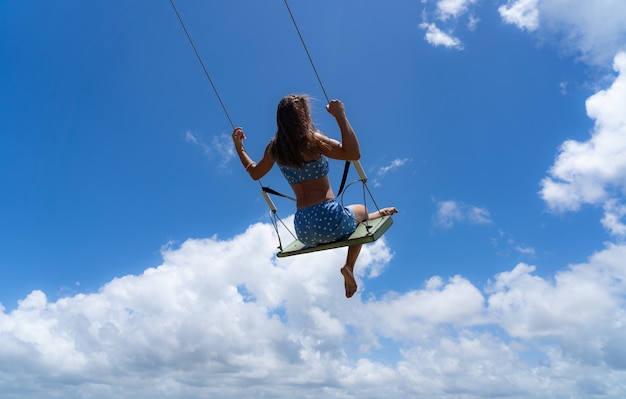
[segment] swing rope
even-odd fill
[[[232,129],[234,130],[235,126],[219,93],[191,37],[184,23],[182,18],[175,5],[173,0],[169,1],[176,15],[201,66],[207,79],[208,80],[217,99]],[[279,242],[279,246],[282,250],[282,245],[278,231],[276,220],[277,218],[284,226],[284,222],[278,217],[276,207],[269,206],[272,212],[271,219],[278,236]],[[258,181],[263,192],[267,192],[295,200],[295,198],[282,194],[273,190],[268,187],[264,187],[260,179]]]
[[[330,101],[322,82],[308,49],[298,26],[294,16],[288,3],[287,0],[284,0],[284,3],[290,16],[301,42],[308,57],[310,63],[316,76],[321,88],[324,95],[327,103],[330,103]]]
[[[278,238],[280,252],[283,252],[282,241],[279,232],[278,223],[279,221],[297,242],[297,237],[278,215],[277,209],[267,194],[275,195],[296,201],[296,199],[290,196],[283,194],[263,185],[260,179],[258,181],[261,187],[263,195],[270,209],[271,213],[270,217]],[[232,129],[236,128],[219,93],[182,19],[175,5],[173,0],[169,0],[172,7],[205,74]],[[287,1],[283,0],[311,65],[326,99],[327,103],[331,103],[318,72],[295,19]],[[364,203],[366,203],[366,189],[378,211],[379,209],[370,190],[366,183],[366,178],[359,164],[356,165],[361,178],[347,185],[349,186],[360,181],[363,186],[363,191]],[[343,200],[344,189],[349,171],[350,161],[346,161],[340,186],[337,196],[341,196],[342,206]],[[367,231],[369,231],[370,227],[367,219],[365,222]]]
[[[204,72],[217,98],[232,128],[234,131],[235,126],[218,92],[216,87],[207,70],[201,57],[198,52],[194,43],[179,13],[173,1],[174,0],[169,0],[187,37]]]
[[[287,0],[283,0],[294,26],[311,65],[323,93],[327,103],[331,103],[330,102],[329,96],[328,96],[314,62],[302,35],[295,18],[289,5]],[[346,161],[339,189],[337,193],[337,196],[341,195],[345,187],[350,165],[350,161]]]
[[[169,1],[175,13],[202,68],[206,77],[210,84],[217,98],[232,129],[235,129],[235,126],[219,93],[189,33],[180,14],[175,5],[173,0]],[[270,209],[270,219],[278,237],[280,251],[283,251],[282,241],[279,233],[278,222],[280,222],[291,235],[295,239],[297,239],[295,235],[278,215],[277,210],[270,198],[265,194],[268,193],[290,199],[295,202],[296,198],[283,194],[263,185],[260,179],[258,181],[267,203]]]

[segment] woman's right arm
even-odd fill
[[[332,158],[353,161],[361,158],[359,142],[353,129],[351,126],[345,113],[345,108],[343,103],[338,100],[332,100],[326,107],[327,111],[334,116],[336,120],[341,133],[341,142],[327,138],[323,140],[330,148],[330,149],[326,155]]]
[[[265,150],[263,157],[258,163],[253,161],[243,146],[243,141],[246,138],[243,129],[239,128],[235,128],[232,135],[236,151],[243,166],[253,180],[258,180],[270,171],[274,164],[274,160],[271,154],[271,150],[272,142],[269,143]]]

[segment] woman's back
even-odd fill
[[[309,207],[334,198],[334,194],[330,186],[328,177],[329,167],[327,158],[323,155],[318,154],[316,160],[311,153],[309,156],[304,158],[305,162],[302,168],[278,164],[279,168],[293,189],[297,201],[296,205],[298,209]]]

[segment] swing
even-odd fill
[[[268,187],[263,186],[259,179],[262,190],[262,195],[271,211],[270,216],[278,238],[279,243],[277,257],[281,258],[296,255],[373,242],[377,240],[390,228],[393,223],[391,216],[384,216],[374,219],[359,222],[355,231],[349,237],[336,241],[307,247],[301,242],[297,238],[279,217],[276,207],[268,194],[272,194],[296,201],[293,197],[280,193]],[[169,0],[187,37],[220,104],[232,128],[236,129],[220,96],[185,26],[181,17],[172,0]],[[360,179],[352,183],[361,182],[365,196],[366,190],[376,206],[376,209],[380,211],[367,185],[367,177],[358,161],[346,161],[343,176],[337,196],[338,198],[343,192],[350,164],[354,165]],[[283,0],[285,5],[304,48],[327,102],[331,103],[329,99],[294,17],[288,4],[287,0]],[[279,221],[295,240],[283,248],[278,228]]]
[[[279,244],[277,256],[279,258],[348,246],[373,242],[380,238],[390,227],[393,223],[391,216],[385,216],[371,220],[367,220],[358,223],[355,231],[348,237],[340,240],[308,247],[298,240],[288,227],[282,221],[278,216],[276,207],[268,194],[272,194],[292,199],[293,198],[277,192],[267,187],[262,187],[262,194],[271,211],[271,218],[279,240]],[[277,221],[280,221],[290,234],[294,237],[294,241],[283,248],[278,229]],[[373,200],[373,196],[367,187],[367,178],[361,166],[359,161],[351,161],[360,176],[357,182],[361,182],[364,188]],[[342,195],[348,168],[350,162],[347,162],[338,196]]]
[[[293,241],[293,242],[280,250],[277,254],[279,258],[319,251],[332,249],[359,244],[371,243],[382,237],[393,223],[391,216],[383,216],[383,217],[359,223],[356,230],[350,236],[343,240],[332,242],[311,247],[307,247],[298,240]]]

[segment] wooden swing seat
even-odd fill
[[[311,247],[307,247],[297,239],[277,253],[277,257],[281,258],[296,255],[348,246],[373,242],[382,236],[390,227],[393,223],[391,216],[385,216],[383,217],[370,220],[359,223],[356,230],[346,239],[334,242],[322,244]]]

